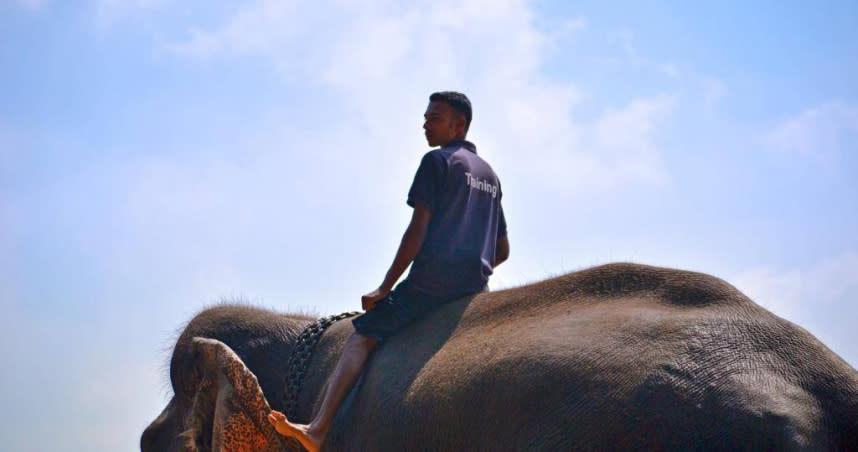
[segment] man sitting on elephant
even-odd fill
[[[289,422],[283,413],[272,411],[267,418],[280,434],[296,438],[310,452],[319,451],[338,408],[358,378],[369,355],[379,341],[389,337],[443,303],[486,290],[488,279],[494,268],[508,258],[509,252],[505,220],[501,204],[502,193],[498,179],[490,165],[477,155],[475,145],[465,139],[472,117],[471,103],[465,95],[455,92],[439,92],[431,94],[423,126],[429,146],[441,146],[425,154],[419,166],[408,194],[407,202],[414,210],[395,257],[382,283],[378,288],[362,297],[362,306],[367,312],[353,320],[355,331],[348,340],[326,388],[321,406],[312,421],[307,425]],[[411,269],[406,279],[392,288],[410,263]]]

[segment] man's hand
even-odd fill
[[[379,288],[365,295],[363,295],[361,300],[363,309],[368,312],[374,309],[376,303],[380,300],[384,298],[389,294],[390,290],[386,290],[381,288]]]

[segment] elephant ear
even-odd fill
[[[186,429],[181,435],[184,439],[183,452],[280,452],[301,450],[296,443],[280,436],[267,421],[267,416],[271,409],[259,385],[256,377],[229,346],[215,339],[195,337],[193,343],[196,364],[201,379],[194,398],[192,407],[185,421]]]

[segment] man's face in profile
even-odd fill
[[[438,146],[443,146],[456,138],[457,136],[464,135],[464,118],[459,114],[448,104],[442,101],[430,102],[424,115],[425,120],[423,126],[428,144],[433,147]]]

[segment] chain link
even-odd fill
[[[321,318],[306,326],[299,336],[292,352],[284,379],[285,385],[282,401],[282,405],[289,421],[296,421],[298,399],[305,374],[312,356],[313,349],[327,328],[338,321],[361,314],[361,312],[346,312]]]

